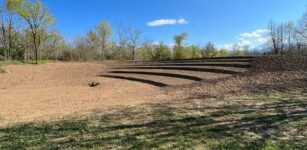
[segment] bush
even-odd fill
[[[196,46],[193,45],[189,47],[188,48],[191,54],[191,58],[195,59],[200,58],[202,58],[202,53],[200,48]]]
[[[171,50],[168,46],[163,44],[163,43],[158,44],[160,45],[155,46],[154,51],[154,55],[152,59],[153,60],[170,60],[172,58],[172,54]]]
[[[174,59],[188,59],[192,57],[192,54],[191,53],[187,48],[183,47],[175,47],[174,50]]]

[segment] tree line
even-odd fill
[[[276,23],[273,21],[270,22],[268,26],[269,33],[268,38],[268,44],[270,48],[270,53],[273,54],[277,55],[294,54],[306,54],[307,52],[307,11],[300,20],[296,23],[292,21],[284,22],[280,23]]]
[[[231,50],[221,49],[217,48],[213,43],[209,42],[203,47],[195,45],[187,45],[186,41],[188,37],[188,33],[182,33],[174,36],[174,45],[170,46],[162,42],[157,43],[149,40],[143,40],[141,31],[135,28],[127,27],[119,25],[115,33],[112,27],[106,20],[99,23],[84,36],[78,36],[74,38],[73,42],[67,42],[65,39],[55,27],[55,19],[50,12],[45,4],[38,0],[33,1],[29,0],[5,0],[0,9],[0,60],[21,60],[25,61],[30,60],[35,60],[37,64],[39,60],[70,60],[77,61],[100,60],[159,60],[182,59],[213,57],[238,56],[251,55],[274,54],[279,55],[297,53],[306,53],[307,41],[307,13],[303,15],[302,19],[297,23],[290,22],[278,24],[274,23],[273,21],[269,23],[269,35],[267,35],[269,49],[265,52],[250,51],[248,46],[241,46],[237,44],[233,45]]]

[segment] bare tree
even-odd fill
[[[4,55],[5,60],[11,60],[12,58],[12,49],[14,41],[13,42],[14,36],[14,31],[13,22],[15,14],[12,12],[6,9],[4,6],[0,8],[1,24],[1,28],[2,48],[4,51]]]
[[[300,53],[301,53],[303,49],[307,49],[306,46],[307,48],[307,11],[303,16],[301,20],[299,20],[297,25],[295,29],[295,39],[294,37],[296,44],[296,48],[299,54]]]
[[[127,32],[123,25],[124,24],[120,24],[117,26],[118,40],[117,44],[114,45],[116,45],[114,53],[115,54],[114,57],[116,59],[122,60],[126,58],[126,48],[128,44],[126,43],[128,43]],[[115,41],[114,43],[116,43]]]
[[[288,52],[293,52],[293,41],[294,37],[293,39],[295,33],[294,24],[292,21],[290,21],[286,23],[285,26],[285,32],[287,40],[286,39],[287,43],[287,46]]]
[[[135,60],[136,57],[135,56],[136,50],[138,45],[140,41],[141,36],[141,32],[137,29],[128,28],[127,30],[128,36],[128,42],[130,49],[131,47],[132,53],[132,60]]]
[[[284,24],[280,24],[276,25],[272,20],[269,24],[269,31],[270,29],[269,35],[269,39],[268,44],[272,49],[274,53],[275,54],[277,55],[285,53],[284,52],[284,32],[285,32],[284,28]]]

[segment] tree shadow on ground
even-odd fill
[[[48,123],[31,123],[16,125],[4,128],[0,128],[0,149],[21,149],[25,148],[50,149],[63,149],[67,148],[76,149],[98,148],[107,149],[147,149],[151,148],[178,149],[198,148],[205,149],[262,149],[266,148],[287,149],[304,149],[307,145],[307,101],[306,97],[296,96],[279,96],[259,102],[258,97],[254,97],[233,103],[208,104],[208,101],[200,100],[179,100],[175,102],[169,102],[161,104],[145,104],[140,106],[123,108],[118,108],[105,112],[96,111],[94,116],[80,119],[70,119]]]

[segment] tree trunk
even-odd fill
[[[133,52],[132,50],[133,55],[132,53],[133,57],[132,55],[132,60],[135,60],[135,46],[133,46]]]
[[[36,38],[36,34],[34,33],[32,33],[33,37],[33,41],[35,54],[35,61],[37,65],[38,63],[38,50]]]

